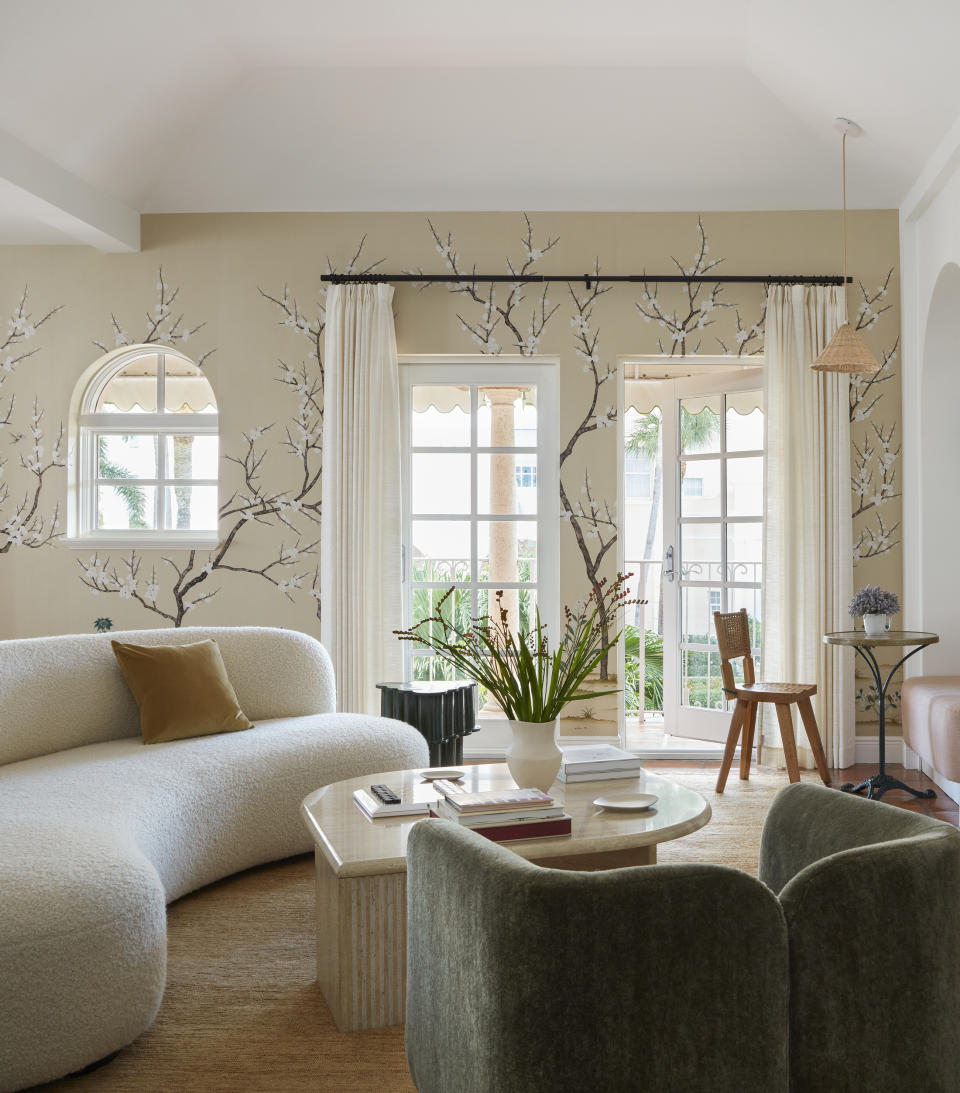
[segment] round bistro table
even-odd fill
[[[849,631],[829,633],[822,638],[826,644],[852,647],[870,669],[878,697],[879,743],[879,772],[857,784],[849,783],[840,786],[843,791],[857,793],[866,788],[868,799],[878,799],[889,789],[901,789],[919,798],[932,798],[937,796],[932,789],[922,791],[911,787],[887,774],[885,770],[885,710],[887,690],[894,675],[904,662],[923,648],[939,641],[939,635],[927,632],[891,630],[879,637],[869,637],[864,631]],[[884,681],[881,667],[873,650],[884,646],[910,647],[890,671]]]

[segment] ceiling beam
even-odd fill
[[[901,223],[909,223],[919,218],[936,198],[960,166],[960,118],[957,118],[945,137],[941,140],[920,172],[900,206]]]
[[[130,252],[140,250],[140,214],[116,199],[91,186],[4,131],[0,131],[0,176],[19,191],[18,207],[45,223],[80,243],[89,245],[106,252]]]

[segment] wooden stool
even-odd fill
[[[740,779],[748,780],[753,746],[758,704],[775,703],[790,783],[801,781],[791,709],[793,703],[797,704],[819,775],[826,786],[831,784],[821,739],[810,699],[817,689],[815,684],[756,683],[747,613],[744,609],[728,614],[714,613],[714,619],[721,664],[724,691],[728,698],[736,699],[716,788],[717,793],[723,792],[738,740],[741,736]],[[743,657],[743,685],[737,685],[731,661]]]

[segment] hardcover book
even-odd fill
[[[523,839],[536,839],[559,836],[570,835],[572,831],[572,818],[565,814],[552,819],[533,820],[518,823],[484,824],[470,829],[490,840],[499,842]]]
[[[541,790],[530,788],[496,790],[473,792],[466,792],[454,783],[444,780],[439,780],[434,783],[434,787],[458,812],[505,811],[515,811],[523,809],[548,807],[553,804],[553,798]]]
[[[417,815],[428,815],[430,808],[429,803],[425,801],[402,800],[397,804],[385,804],[373,795],[368,789],[358,789],[353,792],[354,801],[364,814],[371,819],[376,819],[394,816]]]
[[[515,823],[528,823],[565,816],[563,808],[558,805],[535,809],[483,812],[462,814],[452,807],[448,801],[441,799],[432,807],[438,815],[462,826],[474,828],[481,826]]]
[[[563,758],[561,764],[561,773],[570,773],[608,769],[641,769],[641,762],[639,758],[627,750],[611,745],[588,745],[563,748]]]
[[[643,769],[639,765],[623,769],[606,769],[571,772],[561,771],[558,776],[559,781],[568,784],[591,781],[625,779],[636,779]]]

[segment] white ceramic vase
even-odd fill
[[[882,637],[890,630],[890,616],[878,613],[868,613],[863,616],[864,631],[867,637],[871,637],[875,638]]]
[[[506,762],[511,775],[519,788],[536,788],[546,792],[555,780],[561,764],[562,754],[556,743],[556,721],[539,723],[511,720],[510,724],[512,733],[512,742],[506,753]]]

